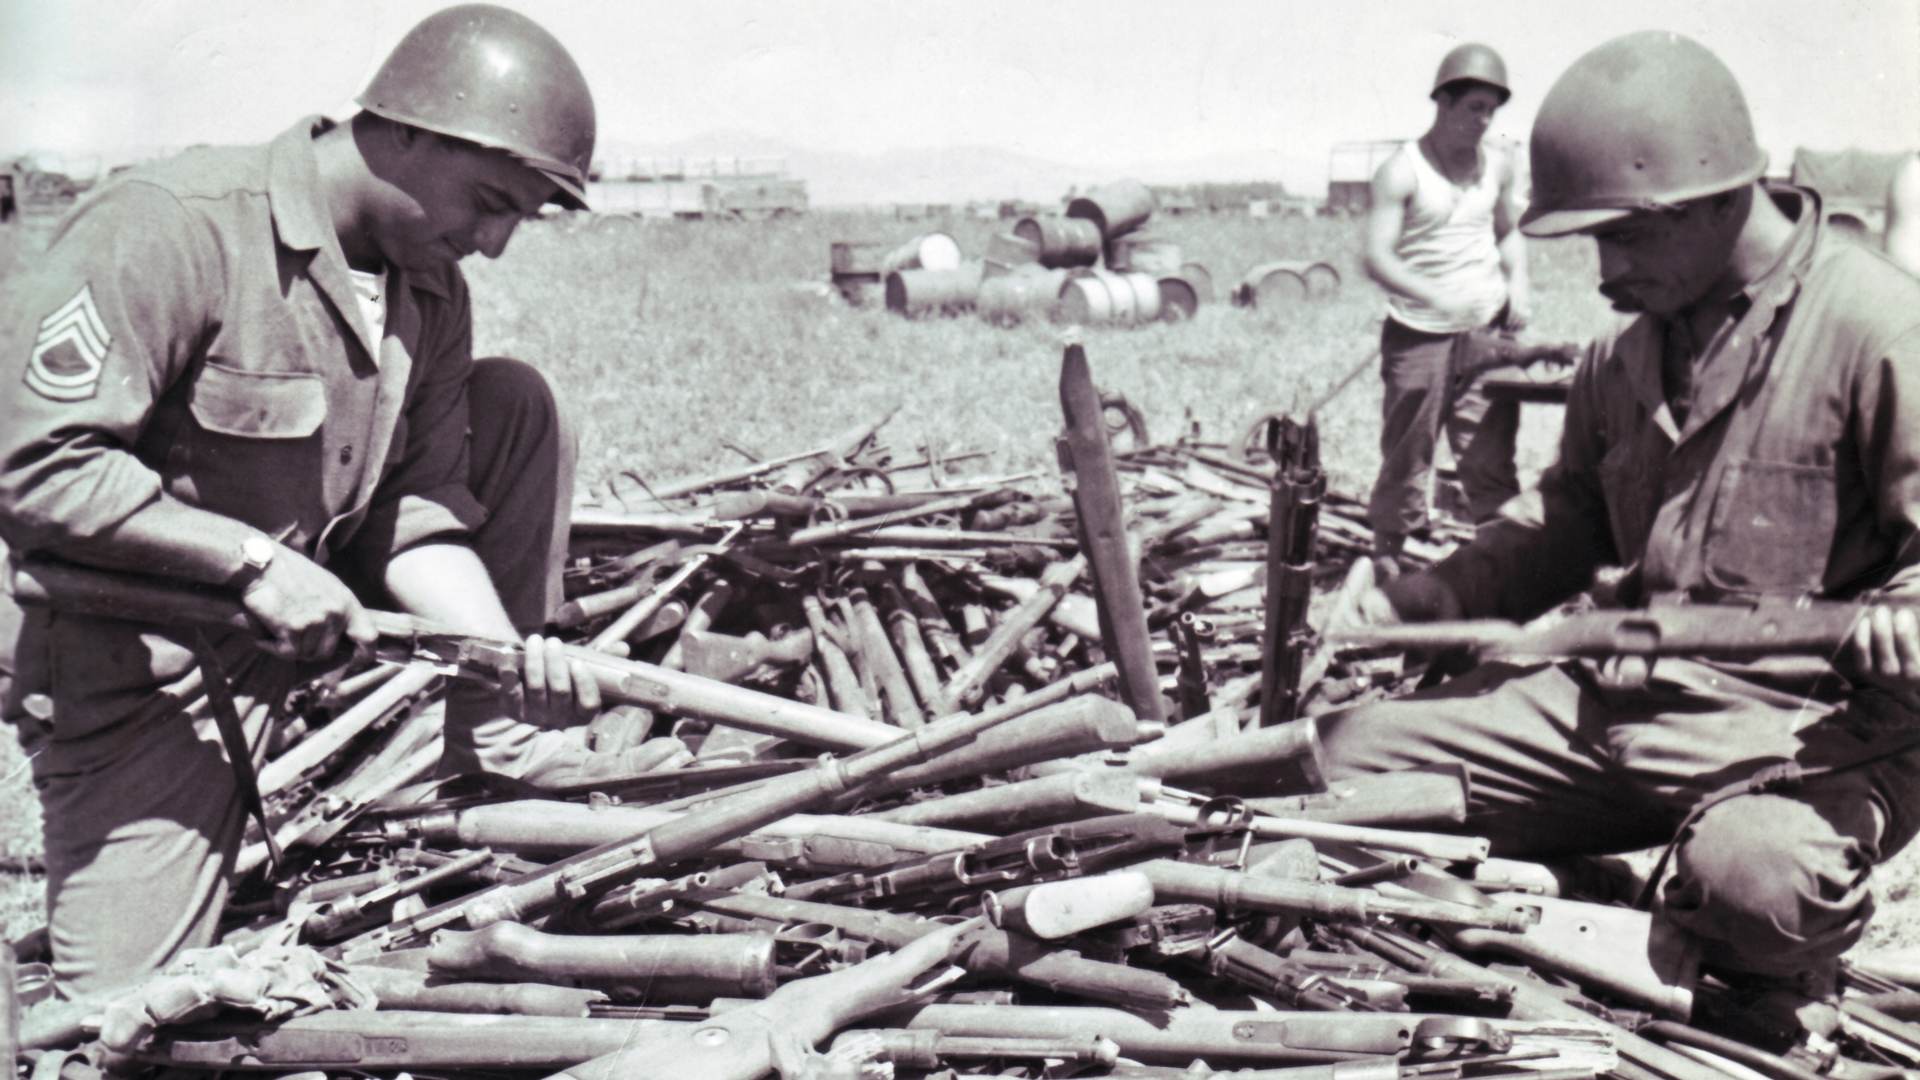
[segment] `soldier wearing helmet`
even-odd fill
[[[1809,596],[1867,601],[1920,588],[1920,281],[1860,246],[1827,238],[1815,192],[1763,182],[1766,161],[1735,77],[1706,47],[1678,35],[1651,31],[1612,40],[1577,60],[1546,96],[1532,132],[1533,199],[1519,226],[1532,236],[1591,235],[1599,250],[1602,294],[1634,318],[1595,343],[1574,377],[1558,460],[1542,479],[1537,500],[1517,500],[1436,569],[1373,587],[1358,574],[1333,619],[1341,624],[1483,617],[1529,620],[1590,588],[1602,567],[1624,568],[1617,584],[1594,595],[1624,608],[1673,602],[1747,604]],[[1349,711],[1322,726],[1334,777],[1453,759],[1468,762],[1474,793],[1467,828],[1493,839],[1496,854],[1551,858],[1671,844],[1671,875],[1647,888],[1669,928],[1729,985],[1717,1021],[1756,1035],[1831,1030],[1837,956],[1859,939],[1872,911],[1867,869],[1906,845],[1920,826],[1919,633],[1912,608],[1869,603],[1848,645],[1829,656],[1779,656],[1742,664],[1702,657],[1483,666],[1408,699]],[[1784,761],[1799,766],[1798,783],[1764,783]]]
[[[1517,402],[1491,403],[1474,384],[1455,386],[1449,362],[1462,335],[1493,325],[1517,331],[1527,323],[1529,301],[1524,240],[1514,229],[1515,162],[1509,149],[1484,137],[1495,114],[1510,96],[1504,63],[1491,47],[1466,43],[1449,52],[1438,69],[1431,94],[1437,108],[1431,128],[1382,164],[1373,179],[1365,254],[1366,270],[1390,293],[1381,338],[1382,373],[1385,384],[1381,446],[1383,462],[1368,505],[1380,567],[1391,574],[1406,537],[1427,527],[1435,445],[1444,427],[1474,521],[1483,521],[1520,490],[1514,458],[1519,415]]]
[[[359,100],[365,109],[343,125],[308,117],[265,146],[195,151],[124,174],[70,214],[24,279],[0,342],[20,381],[0,397],[0,534],[13,549],[232,589],[267,634],[211,633],[201,644],[230,675],[249,739],[293,683],[296,662],[329,659],[344,638],[367,643],[375,633],[362,601],[391,605],[488,637],[515,639],[544,625],[564,544],[573,452],[546,381],[526,363],[472,357],[469,294],[457,262],[470,253],[499,256],[518,222],[549,200],[579,207],[596,128],[589,88],[564,48],[537,24],[502,8],[472,4],[431,15],[400,43]],[[88,995],[144,977],[183,951],[211,943],[244,823],[241,790],[207,712],[193,632],[33,610],[20,632],[9,715],[32,723],[45,742],[33,762],[45,819],[50,929],[60,994]],[[597,706],[597,688],[530,636],[527,687],[515,698],[456,690],[447,709],[448,768],[488,767],[540,777],[593,767],[579,733],[545,730],[578,721]]]

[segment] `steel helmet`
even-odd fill
[[[586,80],[567,51],[549,32],[521,14],[490,4],[467,4],[441,10],[420,22],[401,40],[356,101],[363,109],[388,119],[504,151],[554,180],[561,188],[553,200],[574,209],[585,209],[585,186],[595,138],[595,110]]]
[[[1503,104],[1511,95],[1506,69],[1503,60],[1495,50],[1483,44],[1467,43],[1454,48],[1443,59],[1437,71],[1430,97],[1436,97],[1442,89],[1455,82],[1470,81],[1486,84],[1500,91]]]
[[[1668,32],[1647,31],[1616,38],[1583,55],[1557,80],[1542,103],[1531,134],[1532,200],[1520,223],[1524,234],[1554,236],[1590,229],[1638,210],[1670,207],[1751,184],[1765,171],[1767,156],[1757,143],[1747,103],[1734,76],[1714,54],[1693,39]]]

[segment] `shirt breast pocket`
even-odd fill
[[[1833,540],[1838,514],[1835,471],[1832,465],[1808,465],[1738,459],[1728,465],[1713,507],[1702,548],[1704,573],[1709,582],[1724,589],[1776,593],[1804,593],[1821,587]]]
[[[300,439],[316,433],[327,414],[325,385],[318,375],[307,373],[256,372],[208,362],[195,383],[190,404],[194,418],[203,429],[220,435],[258,439]]]
[[[324,457],[321,429],[329,411],[325,382],[316,374],[248,371],[209,361],[193,384],[188,405],[194,421],[169,455],[175,475],[172,490],[191,503],[244,521],[295,543],[326,520],[322,504]]]

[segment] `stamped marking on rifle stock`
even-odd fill
[[[629,675],[622,680],[623,689],[631,696],[651,702],[662,702],[668,699],[670,692],[669,688],[664,684],[635,675]]]

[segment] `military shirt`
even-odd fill
[[[21,380],[0,398],[0,535],[18,551],[58,550],[72,539],[98,537],[157,499],[173,499],[244,522],[324,564],[356,563],[374,581],[390,555],[429,538],[458,538],[485,519],[468,486],[466,381],[472,366],[470,297],[457,265],[433,273],[391,270],[385,338],[370,342],[322,193],[313,140],[333,125],[310,117],[264,146],[196,150],[122,175],[73,210],[15,293],[14,313],[0,332],[0,377]],[[191,668],[191,655],[151,628],[58,617],[36,644],[50,651],[55,702],[104,722]]]
[[[1558,460],[1543,476],[1537,495],[1522,496],[1435,571],[1460,597],[1469,616],[1528,619],[1586,588],[1601,565],[1630,567],[1622,597],[1629,604],[1670,593],[1705,602],[1812,593],[1845,600],[1869,589],[1912,590],[1920,577],[1920,283],[1875,252],[1826,235],[1814,193],[1784,187],[1773,198],[1797,223],[1778,263],[1745,289],[1734,321],[1692,365],[1691,402],[1684,425],[1676,424],[1663,390],[1664,320],[1646,314],[1594,342],[1571,387]]]

